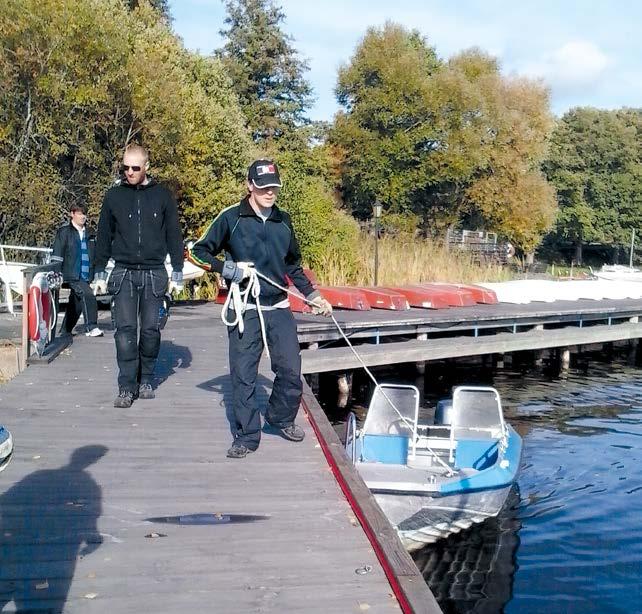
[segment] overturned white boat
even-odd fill
[[[460,386],[453,389],[452,399],[439,401],[432,424],[418,424],[419,392],[415,386],[380,384],[375,389],[363,427],[358,431],[353,414],[347,424],[346,449],[359,473],[399,535],[406,548],[412,551],[495,516],[499,513],[517,476],[522,453],[522,439],[511,426],[505,423],[499,394],[494,388],[478,386]]]
[[[619,265],[603,265],[600,270],[592,272],[599,279],[613,281],[627,281],[642,282],[642,270],[631,266]]]

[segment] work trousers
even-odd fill
[[[143,270],[127,269],[116,267],[110,276],[108,284],[108,291],[112,296],[111,306],[119,371],[118,380],[119,389],[129,391],[136,394],[141,383],[150,383],[160,348],[160,318],[164,297],[168,284],[168,276],[165,269],[153,270]]]
[[[97,326],[97,302],[92,290],[88,282],[84,280],[75,280],[66,282],[71,290],[63,321],[61,327],[61,332],[68,334],[72,332],[79,319],[80,315],[83,315],[86,332],[90,331]]]
[[[263,343],[257,310],[247,310],[244,315],[244,332],[240,334],[237,326],[228,329],[229,345],[229,359],[232,388],[234,417],[235,421],[232,428],[236,443],[244,445],[252,450],[256,450],[260,442],[261,430],[260,414],[256,400],[256,384],[259,362],[263,349]],[[266,330],[266,335],[271,361],[271,368],[275,376],[265,415],[266,422],[278,428],[283,428],[293,424],[298,411],[302,394],[301,367],[300,351],[294,319],[289,309],[275,309],[263,312]]]

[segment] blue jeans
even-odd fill
[[[141,383],[150,383],[160,348],[160,314],[163,303],[163,298],[168,286],[168,276],[165,269],[144,270],[128,269],[115,267],[109,279],[108,291],[112,296],[111,306],[119,371],[118,380],[119,389],[129,391],[136,394]]]

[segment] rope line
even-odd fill
[[[243,315],[246,310],[250,297],[254,299],[256,309],[258,314],[263,342],[266,353],[269,358],[269,351],[266,338],[265,326],[260,303],[260,285],[259,278],[290,295],[296,296],[312,307],[318,307],[314,302],[296,294],[286,287],[282,286],[252,267],[249,275],[246,290],[241,290],[239,284],[235,282],[231,282],[221,315],[222,321],[230,328],[238,325],[240,334],[244,331]],[[342,337],[362,367],[391,407],[401,420],[410,430],[416,441],[418,438],[416,428],[399,410],[385,392],[354,347],[336,319],[332,312],[330,317]],[[454,475],[453,468],[446,464],[432,448],[425,446],[429,453],[447,470],[449,475]],[[232,320],[228,320],[226,314],[229,307],[235,312],[235,316]]]

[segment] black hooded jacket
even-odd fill
[[[215,257],[222,251],[226,251],[226,258],[235,262],[252,262],[259,271],[282,286],[287,287],[286,275],[306,298],[314,294],[315,289],[303,272],[300,251],[289,215],[275,205],[271,209],[270,215],[265,222],[254,212],[246,197],[239,203],[224,210],[217,216],[197,242],[191,247],[188,258],[195,264],[207,270],[212,270],[222,275],[224,263]],[[266,305],[273,304],[286,298],[286,294],[260,278],[261,296]]]
[[[168,189],[152,179],[145,185],[131,185],[124,181],[108,190],[104,199],[98,224],[95,269],[99,273],[103,271],[110,257],[114,259],[117,266],[132,269],[158,269],[163,267],[166,256],[169,253],[173,271],[183,271],[183,246],[182,235],[179,224],[176,201]]]

